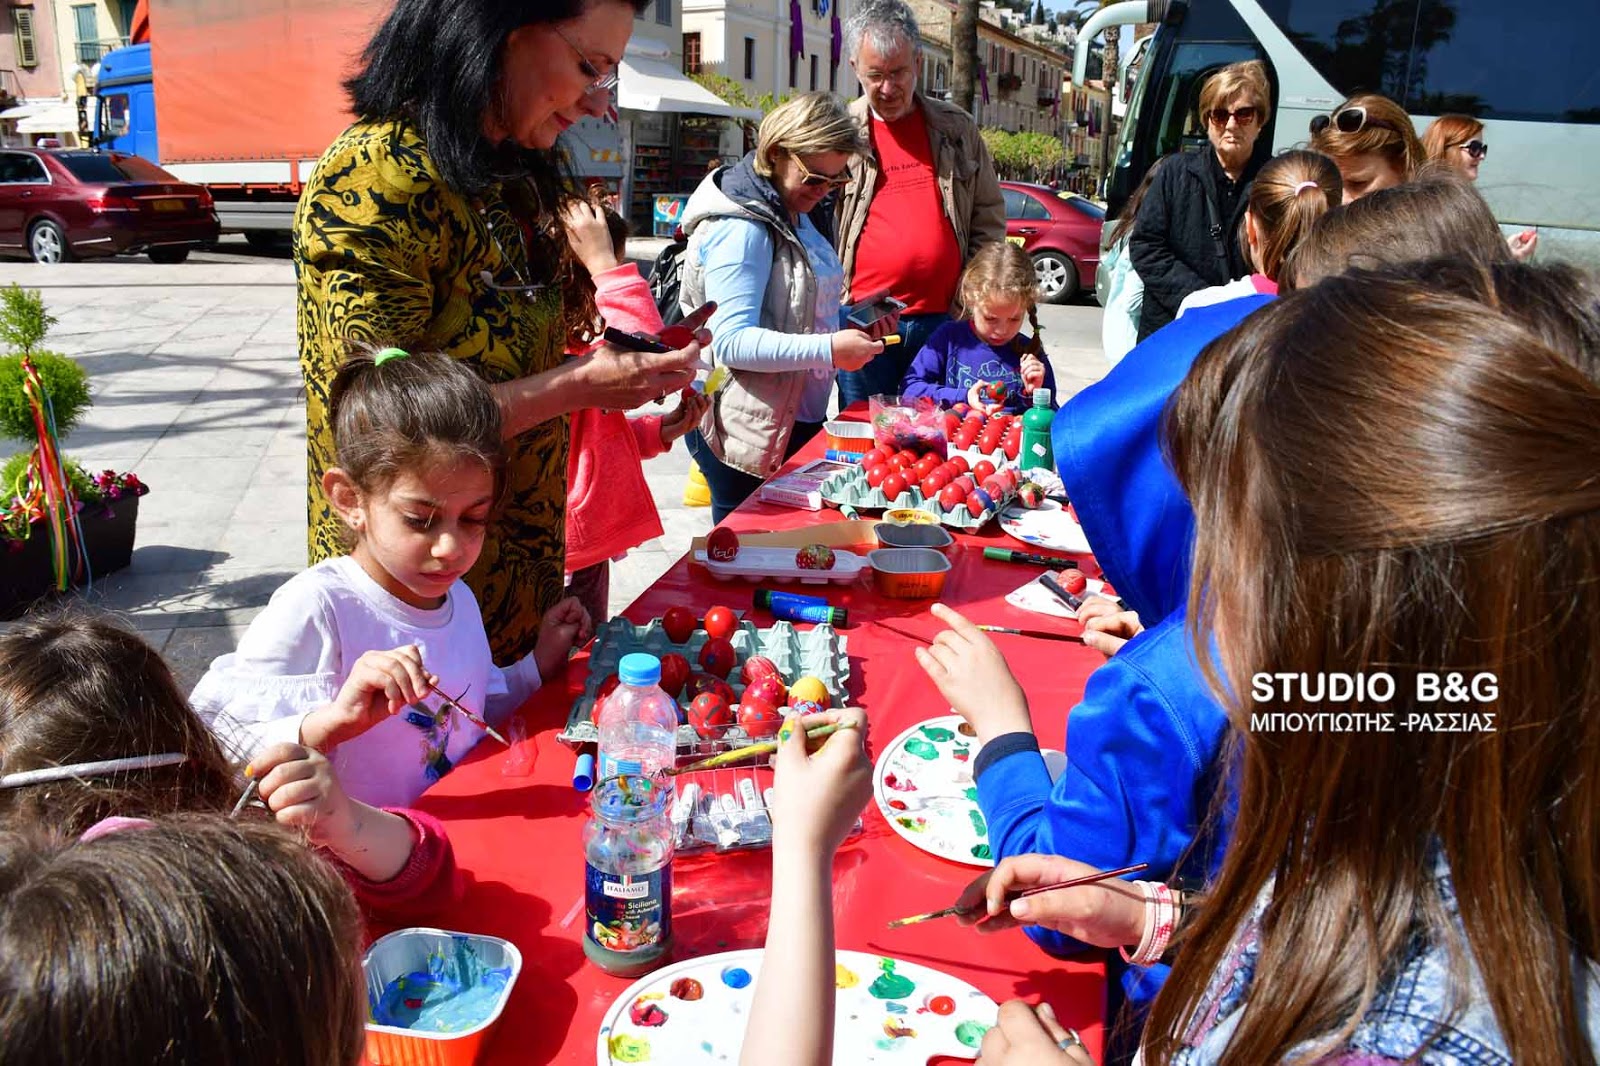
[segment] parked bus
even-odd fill
[[[1377,91],[1403,104],[1421,133],[1439,113],[1466,113],[1483,121],[1490,152],[1476,185],[1508,233],[1536,225],[1540,232],[1538,257],[1600,265],[1600,67],[1595,58],[1600,35],[1600,3],[1595,0],[1276,0],[1137,0],[1104,7],[1080,32],[1074,78],[1081,81],[1090,41],[1102,28],[1152,21],[1159,23],[1128,97],[1121,135],[1101,192],[1113,219],[1152,162],[1169,152],[1200,149],[1208,143],[1197,112],[1200,86],[1207,74],[1231,62],[1264,59],[1274,88],[1272,117],[1261,136],[1275,153],[1309,141],[1309,122],[1357,91]]]

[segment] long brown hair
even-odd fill
[[[1374,268],[1442,257],[1459,257],[1482,263],[1509,262],[1511,253],[1487,205],[1474,186],[1454,171],[1430,165],[1416,181],[1377,191],[1328,212],[1315,222],[1309,235],[1290,252],[1278,280],[1282,289],[1305,288],[1324,277],[1355,267]]]
[[[1173,156],[1169,155],[1160,157],[1153,162],[1138,185],[1125,202],[1117,218],[1117,222],[1106,242],[1106,248],[1114,247],[1128,235],[1136,221],[1138,212],[1161,166]]]
[[[1334,121],[1311,134],[1310,148],[1336,159],[1371,154],[1381,155],[1388,159],[1406,180],[1412,178],[1427,157],[1409,114],[1397,102],[1378,94],[1359,92],[1333,110],[1335,116],[1351,108],[1365,108],[1367,119],[1363,126],[1351,134],[1341,131]]]
[[[1207,348],[1176,395],[1167,422],[1171,458],[1197,515],[1189,634],[1222,633],[1220,694],[1237,726],[1242,761],[1235,841],[1146,1027],[1146,1062],[1167,1064],[1193,1024],[1207,986],[1262,891],[1272,890],[1260,923],[1260,955],[1249,997],[1222,1061],[1233,1065],[1277,1062],[1309,1043],[1308,1062],[1343,1045],[1418,936],[1447,947],[1457,988],[1463,987],[1465,950],[1445,915],[1431,867],[1435,848],[1450,865],[1465,935],[1511,1057],[1522,1066],[1594,1064],[1574,989],[1574,955],[1600,956],[1600,622],[1600,394],[1593,352],[1600,347],[1600,291],[1574,271],[1469,264],[1336,276],[1273,303]],[[1396,693],[1384,704],[1326,701],[1305,710],[1394,716],[1454,709],[1496,715],[1493,732],[1294,732],[1252,727],[1252,714],[1299,710],[1301,705],[1257,698],[1255,674],[1391,673]],[[1497,690],[1469,691],[1470,705],[1436,705],[1416,694],[1419,671],[1493,676]]]
[[[361,929],[353,896],[336,871],[291,834],[270,824],[191,816],[109,833],[86,843],[47,838],[38,830],[0,832],[0,954],[6,969],[0,996],[0,1045],[14,1062],[69,1062],[77,1066],[118,1066],[125,1063],[225,1063],[236,1066],[354,1066],[362,1053],[365,998],[358,963]]]
[[[1254,221],[1260,240],[1255,266],[1259,272],[1274,280],[1278,279],[1287,256],[1311,230],[1316,221],[1341,203],[1343,194],[1342,178],[1332,160],[1318,153],[1301,150],[1291,150],[1278,155],[1264,165],[1251,186],[1248,203],[1249,217]]]
[[[189,707],[164,660],[146,641],[102,615],[79,609],[33,617],[0,636],[0,775],[74,764],[171,753],[186,756],[182,763],[0,789],[0,819],[57,828],[73,835],[109,815],[148,816],[184,810],[224,810],[238,795],[240,784],[219,742]]]
[[[1484,130],[1484,124],[1473,116],[1458,114],[1445,114],[1440,116],[1427,128],[1422,137],[1422,143],[1428,160],[1443,160],[1460,169],[1458,163],[1459,153],[1452,154],[1453,149],[1480,136]]]

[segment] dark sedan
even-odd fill
[[[45,264],[80,258],[146,252],[154,263],[182,263],[193,248],[217,240],[220,228],[210,193],[202,186],[185,183],[141,157],[118,152],[0,148],[0,254],[25,256]]]
[[[1000,182],[1005,206],[1007,239],[1022,246],[1033,260],[1042,300],[1049,303],[1066,303],[1082,289],[1094,290],[1104,212],[1096,203],[1072,193],[1058,192],[1048,186],[1008,181]]]

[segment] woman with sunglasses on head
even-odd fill
[[[1369,193],[1409,181],[1426,160],[1426,153],[1406,111],[1394,101],[1377,94],[1364,93],[1353,96],[1329,115],[1317,115],[1310,123],[1310,148],[1332,158],[1340,170],[1344,188],[1344,202],[1349,203]]]
[[[307,396],[308,495],[311,563],[344,553],[344,526],[322,491],[322,475],[334,464],[329,389],[352,343],[416,341],[464,362],[493,386],[509,451],[504,499],[477,564],[466,578],[480,605],[497,661],[513,663],[533,648],[542,614],[563,597],[568,413],[585,408],[628,410],[691,383],[698,345],[672,353],[642,354],[602,348],[591,358],[564,362],[565,337],[582,308],[564,306],[558,282],[572,261],[563,230],[548,227],[574,196],[550,151],[561,132],[586,115],[603,115],[635,19],[647,0],[560,0],[534,5],[478,0],[395,0],[346,85],[356,121],[329,147],[307,181],[295,222],[299,349]]]
[[[1133,267],[1145,284],[1138,332],[1140,341],[1173,320],[1184,298],[1200,289],[1223,284],[1250,272],[1250,264],[1236,238],[1254,177],[1265,160],[1256,150],[1259,136],[1271,114],[1271,91],[1264,63],[1253,61],[1224,66],[1206,81],[1200,95],[1200,113],[1212,150],[1174,156],[1161,169],[1140,207],[1129,244]]]
[[[822,205],[830,192],[851,180],[850,162],[862,149],[860,128],[833,94],[817,92],[798,96],[769,113],[760,124],[757,147],[737,164],[707,176],[688,201],[681,224],[689,243],[682,260],[681,302],[686,313],[711,300],[718,306],[710,322],[713,361],[731,370],[729,381],[714,394],[712,407],[685,442],[710,487],[714,520],[720,522],[819,431],[825,421],[836,370],[859,370],[884,349],[881,341],[858,329],[837,330],[843,284],[842,266],[832,247],[832,212]]]
[[[1427,160],[1448,166],[1474,182],[1478,179],[1480,166],[1488,154],[1488,144],[1483,140],[1484,124],[1471,116],[1459,114],[1444,114],[1434,121],[1421,137]],[[1506,239],[1514,259],[1525,261],[1533,256],[1538,240],[1538,230],[1530,228]]]

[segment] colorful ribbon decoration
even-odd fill
[[[24,357],[21,364],[24,376],[23,390],[31,408],[37,439],[19,496],[30,511],[41,510],[50,533],[52,566],[58,591],[66,591],[78,577],[88,582],[91,576],[76,500],[60,452],[52,403],[36,369],[28,358]]]

